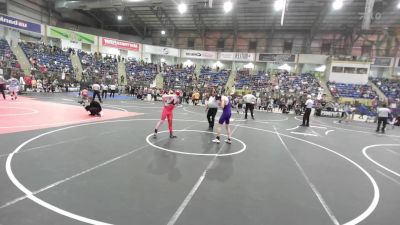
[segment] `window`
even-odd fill
[[[343,67],[341,67],[333,66],[332,68],[332,72],[339,73],[343,73]]]
[[[194,38],[189,38],[187,43],[187,47],[190,48],[194,48],[195,43]]]
[[[249,44],[249,50],[256,50],[257,46],[257,41],[250,41]]]
[[[355,74],[356,72],[356,68],[352,67],[344,67],[344,73]]]
[[[166,46],[167,42],[167,39],[165,38],[161,38],[160,43],[161,46]]]
[[[283,52],[286,53],[291,53],[293,45],[293,43],[288,41],[285,41],[284,43],[284,47]]]
[[[321,53],[329,54],[331,49],[331,43],[323,43],[321,47]]]
[[[356,70],[358,75],[359,74],[367,74],[367,71],[369,71],[365,68],[358,68]]]
[[[224,49],[225,41],[224,39],[219,39],[217,43],[217,49]]]

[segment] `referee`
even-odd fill
[[[212,130],[214,126],[215,117],[217,113],[218,109],[218,104],[215,98],[216,96],[215,91],[212,91],[208,100],[208,102],[206,106],[207,115],[207,119],[209,124],[209,129]]]
[[[253,94],[247,94],[243,96],[243,99],[246,105],[245,110],[245,119],[247,119],[247,115],[249,109],[250,110],[251,116],[254,121],[254,108],[256,101],[255,93],[253,91]]]
[[[303,116],[303,124],[302,122],[301,126],[305,126],[309,127],[309,121],[312,108],[313,108],[314,102],[311,98],[311,95],[308,95],[307,98],[307,102],[306,100],[305,107],[306,107],[305,112]]]

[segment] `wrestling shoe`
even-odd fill
[[[178,137],[172,134],[170,134],[170,139],[176,138]]]
[[[230,144],[232,143],[230,139],[226,139],[225,142],[225,143]]]
[[[215,143],[219,144],[220,142],[220,140],[219,139],[215,139],[211,141],[214,143]]]

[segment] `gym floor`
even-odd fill
[[[254,120],[244,120],[242,115],[234,114],[232,119],[233,141],[232,145],[211,143],[216,134],[209,132],[204,107],[183,105],[174,111],[174,127],[178,139],[169,139],[166,122],[162,127],[157,139],[151,136],[162,110],[161,104],[134,100],[125,96],[104,100],[104,114],[101,118],[89,116],[77,102],[76,96],[69,94],[37,94],[21,97],[16,101],[0,101],[0,225],[56,225],[87,224],[146,225],[349,225],[392,225],[400,223],[400,197],[400,129],[388,127],[386,134],[375,134],[375,124],[353,122],[338,124],[336,119],[311,117],[311,127],[298,127],[301,117],[256,111]]]

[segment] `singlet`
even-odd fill
[[[163,105],[164,103],[164,108],[170,110],[174,109],[175,105],[179,103],[176,95],[172,95],[164,94],[162,97]]]
[[[222,96],[221,98],[221,102],[223,99],[226,104],[223,109],[223,114],[231,114],[231,104],[230,99],[226,96]]]
[[[12,78],[10,82],[10,87],[18,87],[19,85],[19,81],[17,79],[13,78]]]

